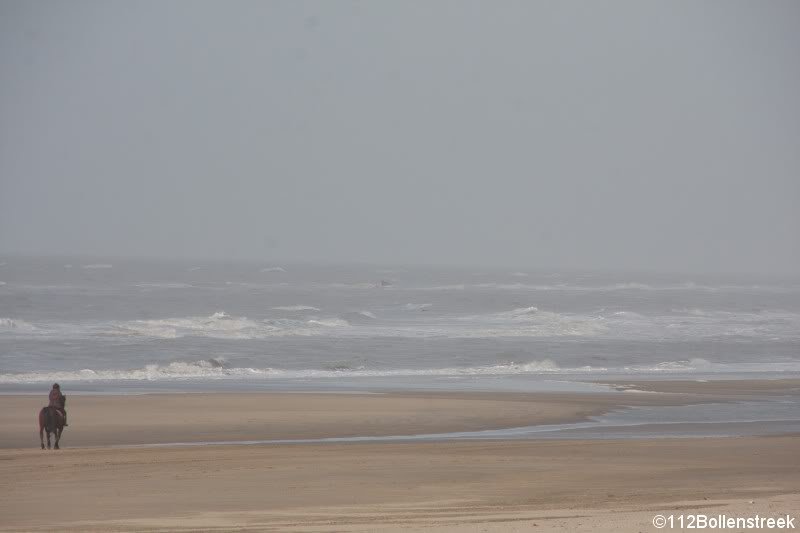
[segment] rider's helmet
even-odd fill
[[[56,389],[60,389],[60,385],[58,383],[54,383],[52,386],[52,388]]]

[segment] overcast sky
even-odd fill
[[[0,1],[0,253],[90,254],[100,256],[222,257],[278,260],[519,265],[705,271],[799,272],[800,263],[800,1],[446,2],[442,1],[218,2]]]

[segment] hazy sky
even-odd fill
[[[0,0],[0,253],[35,253],[421,263],[481,264],[715,271],[800,272],[800,1],[541,1],[211,2],[81,1],[35,2]]]

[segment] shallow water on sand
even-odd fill
[[[227,441],[183,442],[116,446],[121,447],[154,447],[232,445],[302,444],[391,442],[422,442],[460,440],[579,439],[695,438],[795,434],[800,433],[800,396],[794,395],[766,400],[669,406],[628,407],[578,422],[559,424],[547,424],[490,430],[404,435],[339,437],[307,439],[286,439]]]

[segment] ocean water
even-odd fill
[[[0,257],[0,393],[46,390],[54,380],[74,391],[247,390],[298,390],[400,388],[436,388],[470,390],[585,390],[583,381],[596,379],[797,377],[800,373],[800,279],[787,279],[553,271],[232,263],[174,262]]]

